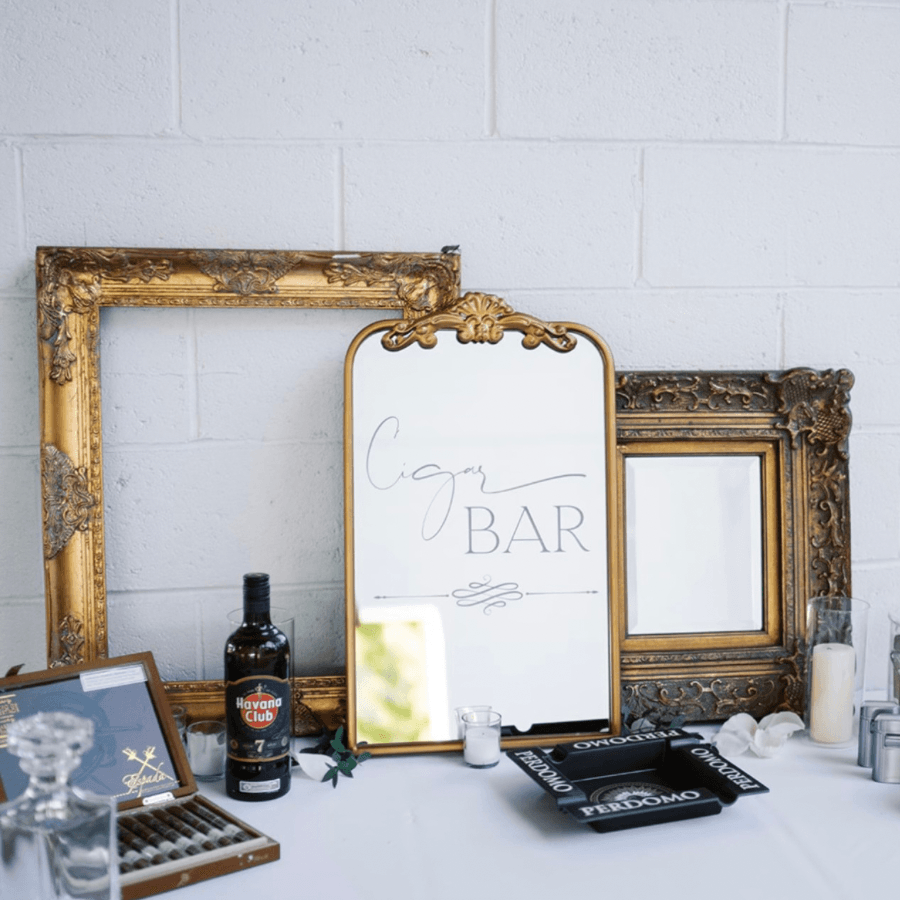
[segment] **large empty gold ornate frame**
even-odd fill
[[[41,457],[48,661],[54,667],[105,658],[108,648],[103,507],[99,332],[101,307],[249,307],[376,308],[396,311],[406,319],[427,315],[457,300],[459,292],[459,256],[452,252],[428,254],[70,248],[38,248],[36,255],[41,426]],[[345,692],[343,678],[298,678],[294,683],[296,733],[314,732],[343,715]],[[188,706],[191,717],[220,716],[225,708],[220,681],[168,682],[169,697]]]
[[[847,442],[851,420],[847,405],[853,378],[849,371],[797,369],[780,372],[625,372],[617,377],[617,433],[620,461],[641,454],[673,454],[685,451],[714,458],[731,454],[759,457],[762,476],[757,483],[762,502],[761,623],[755,630],[684,634],[630,634],[625,615],[620,616],[623,706],[637,716],[645,715],[667,721],[680,714],[693,721],[721,720],[741,711],[757,717],[779,709],[801,713],[805,705],[803,642],[807,598],[820,595],[850,595],[850,552]],[[625,556],[620,561],[620,584],[625,584]],[[619,513],[626,529],[624,508]],[[620,498],[626,493],[620,480]]]

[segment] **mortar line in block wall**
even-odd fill
[[[900,435],[900,422],[892,423],[859,423],[853,422],[850,438],[852,443],[853,437],[866,436],[879,436],[883,437]],[[846,367],[852,369],[852,363]],[[852,388],[851,390],[851,400],[852,398]]]
[[[5,458],[28,459],[33,460],[36,468],[38,464],[36,449],[34,444],[28,444],[24,445],[18,444],[4,444],[0,446],[0,460]]]
[[[217,585],[189,586],[171,586],[155,588],[123,588],[109,591],[109,596],[132,597],[170,596],[179,594],[194,595],[212,595],[231,594],[235,593],[235,585],[226,583]],[[277,597],[286,592],[298,592],[302,593],[344,591],[344,582],[342,578],[341,580],[322,582],[295,582],[273,583],[272,590],[273,603],[277,606]]]
[[[647,284],[644,275],[644,250],[645,228],[644,214],[645,194],[645,151],[641,147],[636,154],[636,168],[633,187],[634,203],[634,286],[639,288]]]
[[[26,246],[27,236],[27,220],[26,215],[25,192],[24,156],[21,145],[14,145],[13,152],[15,171],[15,192],[16,216],[18,245],[17,249],[24,255],[28,255]]]
[[[787,94],[788,88],[787,84],[789,37],[790,3],[785,0],[779,0],[780,10],[780,31],[779,35],[780,51],[780,63],[778,100],[779,106],[778,115],[781,140],[787,142]]]
[[[196,321],[196,309],[188,307],[188,332],[186,346],[186,395],[188,422],[187,423],[189,439],[192,443],[200,443],[201,436],[198,359],[198,343]],[[123,446],[116,449],[123,450],[129,447]]]
[[[335,248],[340,251],[344,251],[348,249],[346,245],[346,167],[343,147],[338,147],[335,152],[334,165],[334,236]]]
[[[786,308],[788,299],[785,292],[779,290],[776,294],[777,313],[776,354],[779,368],[784,368],[784,361],[787,356],[787,347]]]
[[[484,92],[484,132],[486,137],[497,138],[497,51],[496,28],[496,0],[485,0]]]
[[[556,148],[563,147],[583,147],[619,149],[640,147],[669,150],[750,150],[788,152],[794,151],[832,153],[876,153],[892,155],[900,153],[900,143],[887,144],[770,139],[713,139],[642,136],[626,137],[570,137],[554,135],[537,137],[500,136],[496,134],[474,138],[385,138],[361,139],[246,137],[195,137],[182,133],[130,135],[90,133],[41,135],[24,133],[1,133],[0,140],[13,142],[25,149],[47,145],[58,146],[71,144],[116,145],[145,145],[156,148],[184,146],[214,148],[228,147],[350,149],[358,151],[370,148],[413,147],[429,148],[442,146],[467,147],[510,145]]]
[[[675,295],[689,293],[695,297],[704,296],[713,299],[733,294],[782,293],[796,296],[837,294],[845,295],[849,292],[855,295],[895,293],[900,297],[900,286],[895,283],[879,285],[863,284],[838,285],[780,284],[708,284],[656,285],[646,281],[638,286],[628,284],[616,285],[548,285],[539,287],[521,286],[513,284],[495,285],[483,284],[481,290],[506,296],[514,293],[521,296],[542,296],[563,293],[572,296],[600,296],[612,299],[639,294]]]
[[[854,573],[865,572],[872,572],[900,570],[900,558],[866,559],[854,557],[852,562]]]
[[[172,127],[180,133],[183,128],[182,64],[181,25],[181,11],[180,0],[170,0],[170,13],[171,79]]]
[[[188,453],[198,452],[213,447],[220,447],[231,450],[256,449],[262,447],[275,447],[300,448],[310,446],[342,446],[342,437],[339,435],[331,438],[315,439],[290,438],[276,439],[260,439],[216,437],[192,438],[187,443],[167,442],[152,443],[148,442],[114,442],[108,439],[105,443],[106,449],[119,454],[134,454],[183,452]]]

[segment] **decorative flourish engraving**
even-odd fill
[[[55,631],[50,666],[55,667],[74,665],[84,662],[83,651],[85,642],[83,621],[70,614],[60,620]]]
[[[92,510],[98,502],[88,489],[88,479],[85,467],[76,467],[68,456],[53,445],[43,445],[41,465],[42,473],[43,527],[44,555],[47,560],[55,557],[66,545],[76,531],[86,531],[90,523]]]
[[[278,291],[277,281],[306,261],[308,256],[296,252],[211,250],[194,252],[191,257],[201,272],[213,279],[213,291],[233,293],[243,297],[255,294],[272,294]]]
[[[321,676],[293,679],[293,705],[294,715],[293,734],[298,736],[319,735],[325,730],[335,731],[339,726],[346,723],[346,679],[342,676]]]
[[[560,352],[570,351],[576,344],[576,339],[560,324],[544,322],[526,314],[516,312],[500,297],[479,293],[467,293],[459,301],[443,310],[418,319],[404,319],[384,335],[381,342],[386,349],[399,350],[416,342],[426,350],[437,345],[437,332],[442,329],[455,330],[460,343],[498,343],[509,329],[524,333],[522,343],[528,350],[544,344]]]
[[[481,582],[470,582],[466,587],[453,590],[451,594],[458,607],[480,607],[483,614],[490,615],[492,608],[502,608],[506,606],[508,601],[514,601],[521,600],[524,595],[516,582],[504,582],[496,585],[491,583],[491,576],[485,576]]]
[[[788,671],[782,674],[780,678],[783,688],[783,701],[778,708],[779,711],[790,711],[802,716],[805,705],[805,680],[803,674],[803,668],[805,657],[800,648],[800,641],[795,638],[792,655],[777,659],[777,663],[787,667]]]
[[[819,372],[811,369],[793,369],[781,375],[766,375],[766,381],[776,386],[779,393],[779,412],[785,415],[784,421],[776,425],[791,434],[792,446],[798,447],[802,436],[811,444],[817,446],[820,454],[826,453],[828,447],[834,446],[842,459],[847,459],[847,440],[851,426],[851,416],[847,407],[849,392],[854,380],[852,374],[846,369]]]
[[[691,411],[700,409],[717,410],[725,409],[756,410],[772,408],[773,392],[757,373],[620,373],[616,385],[617,408],[621,410],[682,410]]]
[[[348,286],[361,283],[367,286],[386,284],[394,286],[398,295],[403,302],[406,318],[416,318],[438,312],[452,305],[458,299],[459,257],[457,253],[443,253],[439,259],[427,259],[407,254],[384,253],[380,254],[366,254],[346,259],[337,257],[325,267],[324,272],[329,283],[338,283]]]
[[[668,679],[628,683],[623,687],[623,704],[627,705],[636,716],[652,713],[661,718],[683,716],[689,721],[721,720],[741,711],[758,717],[772,710],[778,701],[779,687],[777,680],[769,676],[757,677],[743,677],[680,680]]]
[[[133,256],[126,251],[110,249],[58,248],[50,252],[39,252],[37,258],[39,287],[38,298],[38,337],[52,347],[52,356],[49,377],[59,385],[71,381],[76,357],[70,348],[72,337],[68,324],[69,315],[89,313],[96,309],[104,282],[109,283],[125,283],[135,280],[147,283],[155,279],[167,280],[173,272],[173,264],[167,259],[154,260]]]
[[[779,390],[779,412],[785,417],[775,425],[789,434],[792,448],[802,448],[804,440],[810,451],[808,455],[809,481],[808,506],[811,524],[810,543],[812,579],[810,596],[850,595],[850,550],[848,476],[847,472],[848,442],[852,419],[848,408],[849,392],[854,380],[851,373],[844,369],[819,372],[809,369],[795,369],[778,376],[769,376],[768,380]]]

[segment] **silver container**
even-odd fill
[[[876,781],[886,783],[900,783],[900,714],[880,714],[873,720],[872,729],[872,738],[874,753],[872,777]]]
[[[900,714],[900,705],[895,704],[892,700],[881,700],[877,701],[867,701],[862,704],[860,710],[858,741],[858,765],[871,768],[874,762],[874,747],[872,729],[876,716],[884,714]]]

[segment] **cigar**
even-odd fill
[[[131,848],[142,856],[150,864],[155,865],[164,862],[164,856],[156,849],[131,831],[120,818],[118,826],[118,836],[122,843]]]
[[[120,873],[127,873],[139,869],[148,867],[152,864],[136,850],[130,848],[122,839],[118,840],[119,867]]]
[[[220,829],[216,828],[192,813],[180,806],[174,806],[169,810],[174,816],[179,818],[189,826],[201,832],[210,838],[217,846],[222,847],[232,845],[236,842],[226,835]]]
[[[132,818],[128,822],[126,827],[140,839],[158,849],[164,856],[164,858],[172,860],[183,859],[186,855],[173,844],[163,838],[163,837],[140,822]]]
[[[156,832],[162,838],[189,855],[196,855],[203,852],[201,849],[186,838],[173,829],[157,819],[149,813],[142,813],[135,816],[138,821],[149,829]]]
[[[136,869],[145,869],[150,865],[150,861],[127,845],[124,840],[119,839],[119,869],[124,872],[130,872]]]
[[[194,845],[198,846],[204,850],[208,851],[216,849],[216,845],[211,841],[207,839],[195,829],[193,829],[166,810],[162,809],[155,809],[151,814],[169,828],[178,833]]]
[[[233,838],[238,842],[250,840],[250,835],[235,825],[226,821],[226,820],[204,807],[195,800],[191,799],[186,805],[189,810],[209,822],[229,836]]]

